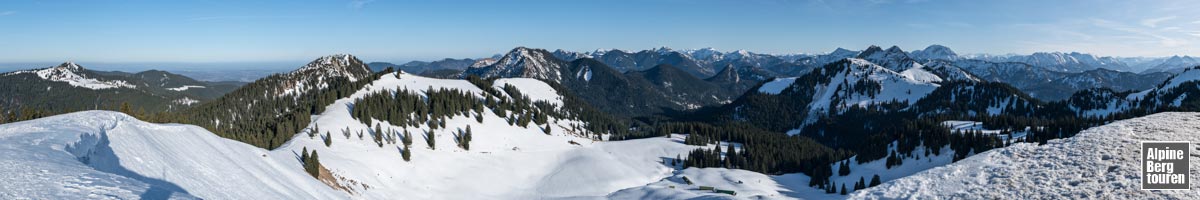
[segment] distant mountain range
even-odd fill
[[[665,47],[635,52],[611,49],[602,49],[590,52],[576,52],[559,49],[548,53],[559,61],[568,62],[584,58],[598,61],[619,72],[643,71],[665,64],[670,65],[700,79],[711,79],[730,66],[738,72],[751,72],[769,77],[791,77],[803,75],[811,70],[845,58],[861,58],[894,70],[912,65],[948,67],[958,68],[980,79],[1007,83],[1044,100],[1062,100],[1076,91],[1098,87],[1112,88],[1118,90],[1143,90],[1163,80],[1172,73],[1177,73],[1190,66],[1200,65],[1200,60],[1185,56],[1151,59],[1131,59],[1097,56],[1075,52],[1068,53],[1054,52],[1035,53],[1030,55],[959,55],[948,47],[939,45],[932,45],[923,49],[907,52],[895,46],[887,48],[872,46],[860,51],[839,48],[827,54],[798,54],[780,55],[755,53],[743,50],[723,52],[710,48],[687,50],[675,50]],[[432,62],[411,62],[402,66],[383,63],[372,63],[374,70],[391,67],[431,77],[450,77],[473,68],[488,67],[506,56],[497,56],[492,58],[472,59],[448,59]],[[738,92],[739,88],[723,88]],[[549,65],[555,65],[550,61],[544,61]]]
[[[55,113],[88,109],[118,109],[122,104],[133,105],[132,109],[140,109],[146,112],[158,112],[172,110],[180,110],[202,101],[214,99],[241,86],[240,82],[214,82],[198,81],[188,77],[163,71],[152,70],[135,73],[94,71],[72,62],[66,62],[54,67],[17,71],[0,74],[0,99],[0,107],[10,109],[24,108]]]

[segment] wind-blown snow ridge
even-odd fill
[[[1007,147],[987,151],[952,164],[932,169],[851,194],[850,198],[871,199],[1003,199],[1009,198],[1030,199],[1200,199],[1200,194],[1194,192],[1197,186],[1191,186],[1193,191],[1156,191],[1140,190],[1141,174],[1140,141],[1200,141],[1200,135],[1194,133],[1200,130],[1200,112],[1162,113],[1126,120],[1088,129],[1071,138],[1051,140],[1045,145],[1022,143]],[[1200,159],[1192,154],[1191,167],[1200,166]],[[1190,176],[1191,182],[1200,181],[1200,177]]]

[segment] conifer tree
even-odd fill
[[[374,132],[374,137],[373,135],[374,140],[378,145],[380,147],[384,146],[383,145],[383,131],[381,128],[380,123],[377,123]]]
[[[856,182],[854,190],[860,190],[865,188],[866,186],[865,178],[860,176],[860,180],[857,182]]]
[[[325,135],[324,140],[324,144],[328,147],[330,147],[332,142],[332,136],[331,134],[327,132]]]
[[[408,161],[410,161],[411,151],[408,145],[405,145],[403,151],[401,152],[403,160]]]
[[[426,141],[428,146],[432,149],[436,149],[435,142],[435,136],[432,130],[428,131],[427,131],[425,135],[426,135]]]
[[[842,162],[839,167],[839,171],[838,172],[839,176],[845,176],[850,174],[851,173],[851,169],[849,167],[849,160],[845,160],[847,161]]]
[[[313,177],[319,177],[319,170],[320,166],[319,162],[319,158],[318,154],[316,150],[313,150],[311,154],[310,161],[309,163],[311,163],[310,166],[311,168],[309,172]]]
[[[871,180],[870,184],[868,185],[871,187],[877,186],[881,184],[880,176],[877,174],[875,174]]]
[[[308,148],[304,147],[302,149],[301,160],[303,164],[304,162],[306,166],[307,165],[308,161],[309,154],[307,149]],[[307,169],[307,166],[306,167]]]
[[[406,147],[412,144],[412,137],[410,133],[406,128],[403,133],[403,137],[401,140],[404,146],[406,146]]]
[[[119,111],[126,114],[132,115],[133,113],[131,108],[128,102],[122,102],[121,106]]]
[[[847,189],[844,183],[841,186],[841,190],[840,194],[843,195],[847,195],[848,193]]]

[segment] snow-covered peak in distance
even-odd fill
[[[958,55],[954,51],[949,48],[945,46],[935,44],[927,47],[923,50],[916,50],[911,53],[911,55],[914,59],[923,60],[950,60],[952,61],[958,59]]]
[[[686,50],[685,49],[684,54],[691,56],[693,58],[706,61],[713,61],[720,60],[723,53],[715,49],[710,47],[705,48]]]
[[[67,62],[61,64],[53,68],[57,68],[72,71],[80,71],[84,69],[79,65],[71,61],[67,61]]]
[[[893,46],[884,51],[880,47],[872,45],[858,55],[857,58],[863,59],[882,66],[888,69],[899,72],[912,68],[916,61],[912,59],[909,55],[897,46]]]
[[[560,49],[558,49],[551,53],[553,54],[553,55],[561,60],[566,61],[572,61],[576,59],[585,58],[592,58],[593,56],[589,54],[585,53],[571,51]]]
[[[73,62],[66,62],[57,66],[47,68],[12,72],[2,75],[5,76],[28,73],[32,73],[45,80],[59,82],[65,82],[73,86],[87,88],[95,90],[103,89],[126,88],[135,88],[137,87],[122,80],[102,80],[94,77],[90,77],[85,69],[81,66]]]
[[[494,63],[483,67],[469,68],[463,74],[471,74],[486,78],[495,77],[519,77],[558,81],[562,77],[561,73],[564,63],[558,59],[550,52],[543,49],[529,48],[523,46],[514,48]]]
[[[1161,60],[1156,64],[1152,64],[1149,68],[1144,71],[1148,72],[1158,72],[1171,71],[1174,69],[1187,68],[1196,66],[1200,64],[1200,60],[1190,56],[1182,56],[1177,55],[1166,58],[1161,58],[1156,60]]]
[[[840,48],[837,48],[833,51],[828,54],[829,55],[847,56],[847,57],[851,56],[856,55],[860,52],[856,51],[854,51],[839,47]]]
[[[332,55],[321,57],[290,73],[294,75],[301,74],[309,74],[313,72],[316,72],[326,76],[337,77],[346,77],[353,81],[355,81],[366,76],[370,75],[371,71],[367,65],[353,55],[345,54],[336,54]]]
[[[668,47],[664,46],[653,49],[652,51],[656,52],[660,54],[668,54],[676,51]]]

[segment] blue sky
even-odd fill
[[[673,0],[615,1],[293,1],[248,0],[244,1],[6,1],[0,7],[0,63],[77,61],[82,62],[301,62],[332,53],[351,53],[369,61],[399,61],[491,56],[517,46],[588,51],[599,48],[640,49],[668,46],[677,49],[712,47],[722,50],[744,49],[766,53],[820,53],[843,47],[859,50],[869,45],[898,45],[909,51],[933,44],[944,44],[961,53],[1029,53],[1039,51],[1076,51],[1115,56],[1164,56],[1180,54],[1200,55],[1200,3],[1181,1],[1119,1],[1097,0],[1075,1],[988,1],[888,0],[857,1],[813,0],[782,1],[770,0],[701,1]]]

